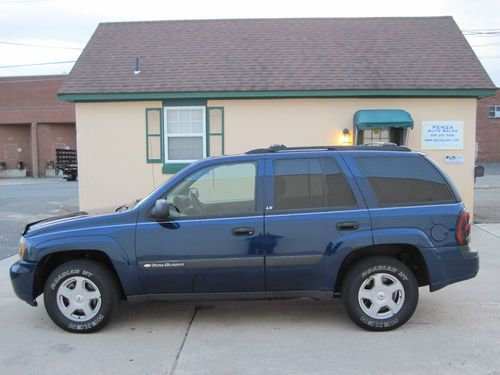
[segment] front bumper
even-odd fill
[[[16,295],[22,300],[33,306],[37,305],[36,301],[33,296],[33,284],[36,265],[35,263],[32,263],[21,260],[19,260],[10,267],[10,275],[13,288]]]
[[[428,251],[426,258],[430,279],[430,291],[433,292],[453,283],[473,278],[476,276],[479,270],[479,256],[477,252],[472,250],[469,246],[456,246],[452,247],[443,247],[432,250],[432,256]]]

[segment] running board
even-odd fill
[[[127,296],[127,300],[132,303],[147,301],[196,301],[231,300],[247,300],[270,299],[281,299],[304,298],[304,297],[319,300],[329,300],[333,298],[333,291],[273,291],[271,292],[235,292],[213,293],[180,293],[158,294],[153,294],[135,295]]]

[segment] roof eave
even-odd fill
[[[425,97],[482,98],[496,95],[496,89],[490,89],[364,89],[342,90],[284,90],[262,91],[206,91],[184,92],[154,92],[132,93],[59,93],[57,97],[61,100],[71,102],[94,102],[117,101],[158,100],[181,99],[244,99],[285,98],[327,98],[350,97],[355,98],[364,97],[368,98],[413,97]]]

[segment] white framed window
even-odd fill
[[[490,106],[489,109],[489,117],[492,118],[500,118],[500,106]]]
[[[164,108],[164,147],[165,163],[189,163],[206,157],[206,110],[204,106],[173,106]]]

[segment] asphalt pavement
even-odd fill
[[[476,163],[485,167],[485,174],[490,175],[500,175],[500,162],[481,162],[479,161]]]
[[[475,186],[474,197],[474,222],[479,223],[500,223],[500,167],[498,167],[499,163],[489,165],[485,167],[487,174],[483,177],[477,178]]]
[[[68,182],[60,178],[45,178],[35,179],[31,178],[15,179],[2,179],[0,181],[0,259],[17,253],[20,233],[27,223],[53,216],[68,213],[78,210],[78,182]],[[486,165],[486,176],[477,179],[475,193],[475,213],[474,222],[479,223],[500,223],[500,163]]]
[[[60,178],[45,178],[35,179],[31,178],[15,179],[1,179],[0,181],[0,259],[17,253],[20,234],[24,227],[27,223],[43,219],[52,216],[60,215],[78,210],[78,182],[69,182]]]
[[[184,302],[150,302],[134,305],[122,303],[114,319],[101,332],[85,335],[71,334],[62,330],[50,321],[39,297],[39,307],[31,307],[14,296],[7,271],[16,256],[0,261],[0,330],[3,338],[0,353],[1,374],[169,374],[173,375],[190,374],[350,374],[450,374],[500,375],[500,358],[498,354],[500,339],[500,294],[498,290],[498,270],[500,266],[500,224],[473,225],[472,246],[480,251],[482,267],[477,278],[452,285],[431,294],[427,288],[420,288],[420,301],[414,316],[403,326],[395,331],[380,333],[363,331],[351,322],[345,314],[340,301],[316,302],[308,300],[215,302],[199,304]]]

